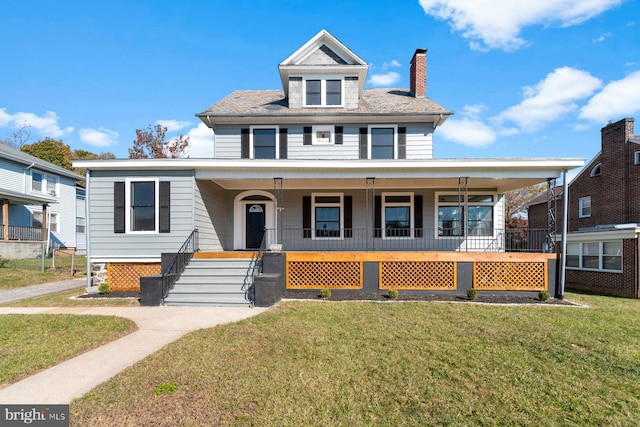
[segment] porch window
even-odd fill
[[[465,203],[465,195],[451,194],[436,194],[437,202],[438,228],[437,234],[439,237],[478,236],[492,236],[494,231],[493,218],[493,214],[494,196],[485,194],[469,194]],[[465,212],[465,204],[469,211]],[[465,230],[465,218],[467,228]]]
[[[413,193],[382,193],[382,207],[384,230],[384,238],[403,237],[412,237],[413,221]]]
[[[49,217],[48,229],[53,232],[59,232],[58,225],[59,221],[58,220],[58,213],[51,213]],[[37,211],[32,213],[32,227],[37,228],[42,228],[43,222],[43,215],[41,211]]]
[[[592,197],[588,196],[579,199],[579,218],[584,218],[591,217],[591,198]]]
[[[312,224],[314,224],[314,229],[313,238],[342,238],[343,221],[344,197],[342,193],[314,193],[312,196]]]

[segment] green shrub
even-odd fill
[[[397,299],[398,295],[398,290],[392,289],[391,288],[388,292],[388,294],[389,298],[393,299]]]
[[[470,288],[472,289],[468,289],[466,293],[468,298],[472,300],[475,300],[477,297],[477,293],[476,289]]]
[[[549,300],[550,299],[550,295],[548,291],[540,291],[538,295],[540,300],[545,301]]]
[[[108,283],[101,283],[98,288],[98,292],[101,294],[106,294],[110,293],[110,288]]]
[[[4,258],[0,257],[0,268],[4,268],[9,266],[9,260]]]
[[[322,299],[329,299],[331,296],[331,290],[329,289],[322,289],[320,293]]]

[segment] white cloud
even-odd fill
[[[199,123],[198,125],[187,132],[185,136],[189,137],[190,141],[188,154],[190,158],[212,158],[214,154],[214,132],[203,123]]]
[[[396,72],[389,72],[384,74],[374,74],[370,76],[369,83],[374,86],[383,87],[389,87],[396,83],[400,80],[400,74]]]
[[[464,118],[460,119],[448,119],[439,129],[440,135],[445,139],[464,146],[473,147],[486,147],[494,142],[496,138],[496,134],[491,127],[479,120],[471,118]]]
[[[611,82],[604,87],[601,91],[590,99],[587,105],[582,108],[579,117],[583,119],[587,119],[605,123],[609,120],[617,120],[622,117],[632,115],[640,110],[640,70],[630,74],[623,79]]]
[[[609,32],[602,34],[600,37],[592,39],[592,43],[600,43],[604,41],[607,38],[611,37],[612,33],[610,32]]]
[[[426,14],[439,19],[448,21],[453,31],[461,32],[463,37],[470,40],[470,47],[477,50],[500,49],[508,51],[515,50],[527,43],[520,35],[521,31],[526,27],[534,25],[569,27],[586,21],[620,4],[623,0],[538,0],[526,2],[507,0],[418,0]]]
[[[389,62],[384,62],[382,68],[384,70],[386,70],[391,67],[400,67],[402,66],[400,62],[394,59]]]
[[[81,141],[87,144],[98,147],[104,147],[117,144],[117,139],[120,133],[101,127],[99,129],[85,128],[78,131]]]
[[[168,132],[178,131],[188,126],[192,125],[192,123],[188,121],[179,121],[171,119],[172,120],[158,120],[157,119],[156,124],[160,124],[161,126],[166,127]]]
[[[590,96],[602,86],[602,82],[587,72],[568,67],[563,67],[555,70],[547,76],[534,87],[523,87],[525,99],[519,104],[508,108],[495,118],[497,123],[504,121],[513,121],[524,130],[532,132],[552,121],[578,108],[575,102]]]
[[[13,114],[7,113],[6,109],[0,107],[0,126],[8,126],[17,127],[28,126],[42,136],[47,136],[53,138],[58,138],[63,136],[72,132],[74,128],[70,127],[61,128],[58,122],[59,118],[55,112],[51,111],[46,111],[43,117],[33,113],[18,112]]]

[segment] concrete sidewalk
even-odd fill
[[[81,278],[55,282],[35,285],[0,291],[0,304],[8,303],[20,300],[61,292],[72,289],[81,288],[86,285],[86,278]]]
[[[71,400],[82,396],[98,385],[140,360],[191,331],[240,320],[262,313],[266,308],[220,307],[163,307],[90,307],[40,308],[0,307],[0,314],[53,314],[68,313],[82,315],[113,315],[131,319],[138,325],[139,330],[112,342],[62,363],[0,390],[0,404],[69,404]]]

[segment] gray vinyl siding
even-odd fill
[[[194,180],[192,171],[160,172],[115,172],[92,171],[90,186],[88,225],[90,230],[91,259],[138,259],[159,260],[161,252],[175,252],[180,248],[194,228]],[[123,182],[127,178],[156,178],[160,181],[171,181],[170,201],[171,205],[171,233],[139,234],[114,233],[114,182]]]
[[[59,245],[62,247],[76,247],[76,235],[75,231],[76,217],[76,198],[75,181],[69,178],[59,177],[59,196],[58,194],[59,203],[55,204],[51,204],[48,208],[52,214],[58,214],[58,232],[52,232],[52,245]],[[41,211],[41,206],[33,206],[33,210]]]
[[[223,246],[224,239],[226,234],[232,234],[233,227],[227,227],[225,223],[227,212],[226,194],[224,190],[212,182],[208,181],[202,181],[196,180],[194,190],[194,216],[195,226],[199,231],[199,242],[201,251],[222,251],[231,248],[228,246]]]
[[[343,126],[343,144],[319,145],[303,145],[303,130],[305,126],[313,126],[309,124],[301,125],[280,125],[280,128],[288,128],[288,159],[297,160],[311,160],[324,159],[328,160],[347,159],[359,159],[359,128],[369,126],[366,124],[348,125]],[[433,155],[433,128],[432,124],[407,124],[406,149],[406,159],[431,159]],[[241,127],[219,126],[216,129],[216,148],[215,157],[221,159],[241,159]],[[249,125],[243,127],[248,128]]]
[[[0,159],[0,188],[22,193],[29,190],[30,186],[25,188],[25,182],[24,177],[25,171],[25,167],[5,159]]]

